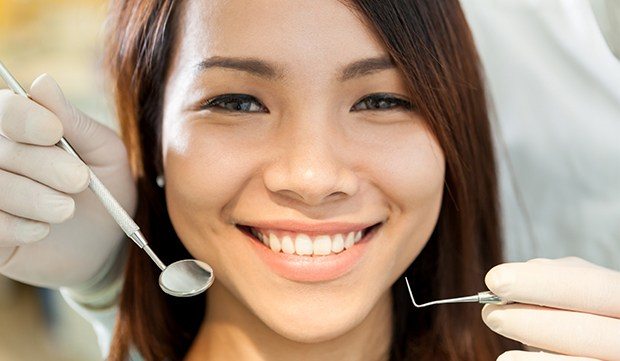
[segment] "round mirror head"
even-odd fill
[[[163,291],[170,295],[178,297],[189,297],[197,295],[207,290],[212,284],[214,280],[213,270],[210,266],[203,262],[189,259],[175,262],[171,264],[163,270],[159,278],[159,284]]]

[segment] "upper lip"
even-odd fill
[[[254,228],[258,230],[274,230],[285,231],[295,233],[304,233],[310,235],[314,235],[346,233],[363,230],[380,222],[381,221],[362,223],[335,222],[311,223],[293,220],[274,220],[270,221],[255,221],[239,224],[240,225]]]

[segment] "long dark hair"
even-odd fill
[[[496,175],[490,129],[479,63],[470,31],[457,0],[358,0],[346,2],[382,40],[390,55],[405,76],[411,98],[442,146],[446,160],[445,194],[438,223],[425,248],[403,275],[412,280],[415,294],[425,299],[434,299],[474,293],[484,288],[483,279],[486,271],[501,261],[501,248]],[[115,0],[111,8],[107,51],[119,119],[139,191],[139,199],[136,217],[152,247],[166,262],[191,257],[178,239],[169,219],[163,190],[157,187],[154,180],[162,170],[160,146],[163,92],[171,47],[174,40],[175,0],[144,1],[134,0]],[[110,357],[112,361],[125,360],[132,346],[148,361],[183,359],[194,339],[203,320],[208,294],[188,299],[178,299],[164,295],[157,286],[158,268],[134,246],[130,253],[120,305],[120,312]],[[413,309],[402,276],[392,287],[394,320],[390,360],[494,360],[509,345],[508,341],[492,333],[481,322],[479,305],[444,306],[420,310]]]

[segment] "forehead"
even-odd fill
[[[378,38],[361,19],[359,14],[338,0],[187,0],[179,10],[177,27],[176,64],[185,67],[193,66],[202,59],[212,56],[232,56],[261,58],[288,68],[303,68],[318,73],[323,70],[331,72],[334,67],[362,58],[375,57],[387,54]]]

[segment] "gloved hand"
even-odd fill
[[[488,272],[485,281],[490,290],[498,295],[517,302],[503,306],[487,305],[483,308],[482,315],[484,321],[493,331],[529,346],[550,352],[509,351],[501,355],[497,360],[546,360],[563,361],[620,360],[620,273],[593,264],[578,258],[571,257],[556,260],[536,259],[523,263],[509,263],[496,266]]]
[[[116,257],[117,251],[127,242],[122,231],[91,191],[87,188],[89,180],[86,166],[81,161],[54,145],[64,136],[130,215],[134,214],[136,206],[136,186],[131,176],[125,146],[114,131],[96,122],[73,107],[64,97],[56,82],[48,75],[42,75],[34,81],[30,93],[32,100],[14,94],[8,90],[0,90],[0,194],[0,273],[16,280],[33,285],[55,288],[63,286],[79,288],[89,284],[102,269],[110,257]]]

